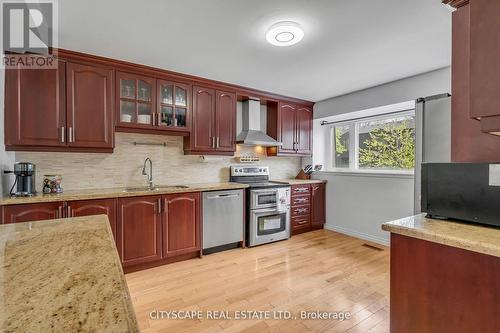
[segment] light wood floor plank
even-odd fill
[[[389,332],[389,248],[326,230],[318,230],[293,237],[289,240],[247,249],[238,249],[205,256],[201,259],[195,259],[127,274],[126,278],[141,330],[145,332],[200,332],[204,333],[229,332]],[[207,319],[206,311],[228,311],[231,315],[236,311],[289,311],[298,318],[294,320],[271,319],[231,320]],[[168,311],[173,310],[201,310],[205,318],[184,320],[151,319],[149,315],[153,309]],[[299,320],[300,311],[350,311],[350,320],[316,319]],[[362,245],[369,244],[383,250],[379,251]]]

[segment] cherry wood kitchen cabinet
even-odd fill
[[[189,133],[191,126],[191,92],[192,88],[190,84],[178,83],[178,82],[162,80],[156,80],[157,92],[157,98],[156,125],[158,129],[165,130],[171,132]]]
[[[2,207],[2,223],[6,224],[11,223],[15,223],[35,221],[62,218],[64,217],[63,206],[63,202],[57,202],[53,203],[38,203],[30,204],[10,205]]]
[[[193,86],[193,121],[191,135],[184,138],[184,151],[188,154],[203,154],[226,155],[233,155],[236,149],[236,95],[231,92],[221,91],[210,88],[199,86]]]
[[[267,127],[267,133],[278,141],[282,142],[282,146],[274,147],[268,147],[267,154],[271,156],[310,156],[312,153],[312,125],[313,113],[311,107],[285,102],[280,102],[276,110],[268,108]]]
[[[311,184],[311,226],[314,228],[322,228],[326,221],[326,184],[321,183],[319,184]]]
[[[174,194],[163,196],[163,213],[162,218],[163,244],[163,257],[167,258],[193,252],[197,252],[201,250],[200,239],[200,192],[195,193]]]
[[[5,95],[5,134],[6,150],[50,151],[112,152],[114,141],[112,101],[113,73],[112,69],[86,64],[80,64],[60,60],[57,69],[32,69],[6,70]]]
[[[114,238],[117,239],[117,235],[116,233],[117,229],[116,224],[117,224],[116,209],[116,199],[97,199],[95,200],[87,200],[71,201],[66,203],[66,212],[65,217],[75,217],[95,215],[107,215],[108,217]]]
[[[112,69],[104,68],[92,65],[86,65],[68,62],[66,70],[67,121],[67,141],[69,146],[95,148],[113,148],[114,144],[113,117],[113,96],[112,91],[113,87],[114,73]]]
[[[118,202],[117,239],[117,248],[124,267],[160,260],[162,257],[162,231],[161,196],[146,196],[142,197],[120,198]]]
[[[24,147],[66,147],[66,96],[65,92],[66,68],[66,62],[59,60],[57,69],[5,69],[5,144],[7,150],[13,150]]]
[[[216,146],[216,151],[234,153],[236,150],[236,94],[217,90],[216,93],[215,124]]]
[[[154,78],[130,73],[120,72],[116,72],[116,87],[115,93],[116,97],[117,119],[117,126],[124,128],[135,128],[152,129],[156,124],[157,117],[155,108],[156,102],[156,82]]]

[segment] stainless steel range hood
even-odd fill
[[[255,99],[250,99],[242,103],[242,132],[237,135],[237,143],[240,144],[253,146],[258,145],[266,147],[279,146],[283,145],[262,131],[260,127],[260,101]]]

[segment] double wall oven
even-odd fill
[[[231,181],[248,184],[247,196],[247,227],[246,231],[248,247],[290,238],[290,186],[269,181],[269,168],[266,166],[231,166]]]

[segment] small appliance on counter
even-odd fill
[[[443,219],[452,219],[483,224],[500,227],[500,164],[472,163],[422,163],[421,201],[422,211],[427,213],[427,217]]]
[[[36,195],[36,183],[35,178],[36,168],[35,164],[27,162],[19,162],[14,164],[14,171],[9,171],[5,170],[4,173],[13,173],[15,176],[15,180],[13,185],[10,191],[10,195],[13,196],[19,197]]]

